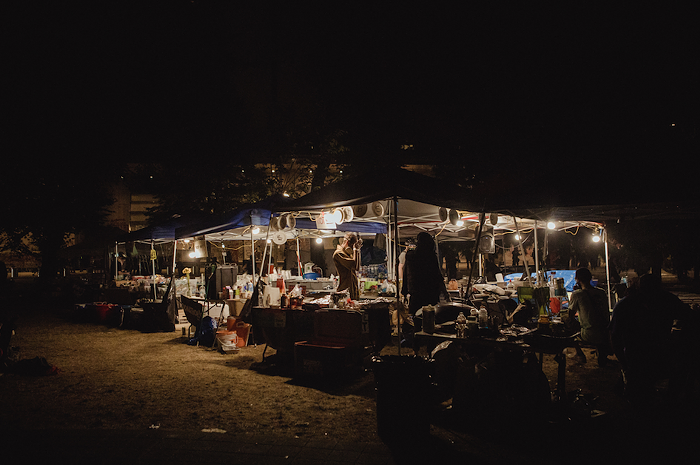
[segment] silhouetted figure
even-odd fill
[[[425,231],[418,234],[416,248],[407,252],[404,270],[404,280],[402,286],[402,295],[410,295],[409,304],[409,312],[412,316],[423,306],[438,304],[441,294],[446,296],[446,300],[450,300],[436,255],[435,244],[431,235]]]
[[[484,275],[488,282],[496,282],[496,273],[500,273],[500,269],[491,258],[486,258],[484,261]]]
[[[608,306],[607,296],[603,290],[591,286],[592,274],[587,268],[581,268],[576,271],[575,280],[579,288],[572,293],[568,308],[567,323],[571,323],[573,318],[577,315],[581,333],[579,339],[583,342],[595,346],[598,357],[598,363],[601,367],[607,363],[607,357],[611,352],[608,330],[608,326],[610,322],[610,314]],[[578,344],[576,350],[579,361],[585,363],[586,357]]]
[[[16,324],[18,301],[19,299],[13,281],[7,279],[7,269],[4,262],[0,262],[0,371],[3,371],[7,366],[11,337]]]
[[[457,252],[455,252],[452,248],[448,247],[442,247],[442,253],[445,259],[446,271],[448,281],[450,280],[457,279],[457,262],[459,261]]]
[[[689,326],[690,308],[675,295],[662,289],[659,278],[652,275],[640,276],[638,290],[631,293],[616,304],[609,327],[613,350],[622,367],[626,386],[625,391],[631,400],[642,400],[652,393],[656,382],[670,377],[674,360],[685,355],[676,352],[673,344],[672,329],[676,320]]]
[[[512,256],[513,266],[515,267],[519,266],[520,258],[520,252],[518,247],[514,247],[512,252]]]

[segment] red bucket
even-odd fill
[[[246,347],[247,345],[251,325],[242,321],[237,321],[234,329],[237,334],[238,339],[237,340],[237,347]]]
[[[118,306],[115,304],[111,304],[102,302],[100,303],[94,303],[94,320],[98,323],[103,323],[107,321],[114,311],[114,308]]]

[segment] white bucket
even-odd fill
[[[263,299],[264,305],[269,306],[274,306],[279,307],[281,298],[280,289],[275,286],[266,286],[263,293]]]

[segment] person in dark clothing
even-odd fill
[[[651,275],[643,275],[639,281],[639,289],[621,300],[615,305],[609,327],[611,341],[614,352],[622,368],[626,394],[632,400],[642,400],[652,393],[656,382],[669,377],[674,360],[683,354],[674,353],[672,330],[675,321],[687,323],[691,316],[690,307],[673,294],[662,289],[658,278]]]
[[[512,254],[512,263],[514,267],[515,267],[519,266],[520,260],[520,253],[519,249],[516,245],[513,249]]]
[[[435,244],[431,235],[426,232],[422,232],[417,235],[417,242],[415,250],[409,250],[406,255],[406,260],[404,268],[404,278],[402,286],[402,295],[409,296],[409,312],[412,316],[423,306],[438,304],[441,295],[445,296],[446,300],[450,300],[437,258]]]
[[[12,334],[16,324],[17,314],[18,297],[13,281],[7,279],[7,268],[4,262],[0,262],[0,371],[3,371],[7,364],[10,350],[10,345]]]
[[[571,326],[574,324],[573,319],[578,318],[576,326],[580,328],[579,341],[596,346],[598,361],[599,366],[605,366],[610,352],[610,340],[608,332],[608,326],[610,322],[610,316],[607,296],[603,290],[591,286],[592,274],[587,268],[581,268],[576,271],[575,278],[578,288],[572,293],[567,311],[562,316],[567,324]],[[580,363],[585,363],[587,358],[578,344],[575,348],[577,353],[577,358]]]
[[[500,268],[495,263],[492,259],[487,257],[484,261],[484,275],[488,282],[496,282],[496,274],[500,272]]]
[[[457,264],[459,260],[458,253],[448,246],[443,246],[445,247],[441,247],[441,252],[445,260],[446,272],[448,281],[457,279]]]

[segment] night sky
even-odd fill
[[[447,5],[412,8],[401,2],[395,8],[328,2],[318,9],[290,2],[266,7],[240,7],[239,2],[187,2],[147,7],[140,4],[93,2],[4,7],[8,50],[5,117],[13,156],[25,159],[49,154],[71,160],[119,157],[133,161],[199,157],[212,161],[264,152],[286,133],[325,133],[346,130],[352,157],[367,164],[390,158],[415,163],[473,164],[516,179],[524,166],[559,173],[561,185],[578,187],[604,171],[606,179],[687,177],[688,169],[679,169],[698,145],[698,27],[689,11],[642,9],[632,11],[580,4],[547,9],[533,5],[481,7]],[[649,159],[658,165],[649,173]]]

